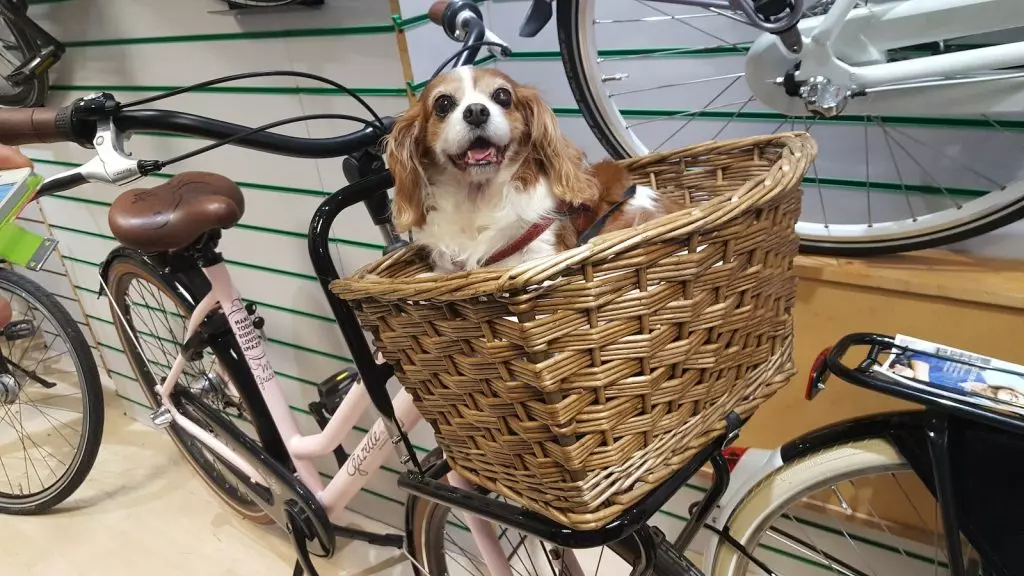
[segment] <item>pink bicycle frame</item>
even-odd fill
[[[195,308],[188,322],[186,339],[196,331],[204,318],[219,305],[226,315],[276,426],[285,444],[300,479],[321,500],[332,522],[338,523],[346,506],[382,465],[387,455],[386,447],[393,443],[383,419],[378,419],[349,458],[343,469],[325,486],[311,459],[330,454],[353,428],[359,417],[370,406],[370,398],[361,380],[354,385],[321,433],[305,436],[300,433],[264,348],[262,337],[254,327],[224,263],[203,268],[213,288]],[[267,486],[267,481],[243,459],[224,444],[179,412],[169,398],[187,362],[180,353],[163,384],[158,387],[162,405],[170,414],[174,422],[221,457],[250,476],[252,481]],[[481,518],[467,513],[465,520],[484,562],[493,576],[512,576],[511,566],[501,547],[493,524]],[[409,394],[403,389],[393,399],[396,417],[405,427],[412,428],[422,420]],[[565,550],[566,566],[572,576],[582,576],[578,563],[570,550]],[[470,483],[452,471],[447,478],[454,487],[472,489]]]

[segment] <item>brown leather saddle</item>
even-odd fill
[[[186,247],[206,232],[216,229],[227,229],[238,223],[244,212],[244,198],[238,185],[224,176],[206,172],[184,172],[173,177],[164,183],[150,188],[139,188],[126,191],[115,200],[108,213],[108,222],[113,236],[124,245],[148,253],[171,251]]]

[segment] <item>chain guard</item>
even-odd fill
[[[335,536],[325,509],[312,492],[287,469],[271,457],[254,441],[246,435],[225,417],[201,401],[187,389],[180,389],[173,394],[176,399],[190,408],[201,420],[200,425],[206,427],[229,448],[241,457],[267,480],[269,487],[254,482],[244,473],[212,451],[208,453],[221,464],[224,470],[238,481],[237,485],[280,526],[286,530],[295,523],[295,517],[302,522],[301,528],[309,541],[309,552],[316,556],[328,558],[335,553]],[[187,435],[179,426],[179,433]]]

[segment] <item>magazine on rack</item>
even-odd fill
[[[905,352],[891,355],[879,369],[896,380],[913,387],[927,387],[945,394],[991,408],[1024,416],[1024,366],[907,336],[897,335],[894,342]]]

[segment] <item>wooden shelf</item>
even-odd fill
[[[802,279],[823,281],[991,305],[1024,310],[1024,261],[986,259],[940,250],[929,250],[906,254],[866,258],[842,258],[800,255],[795,261],[795,273]]]

